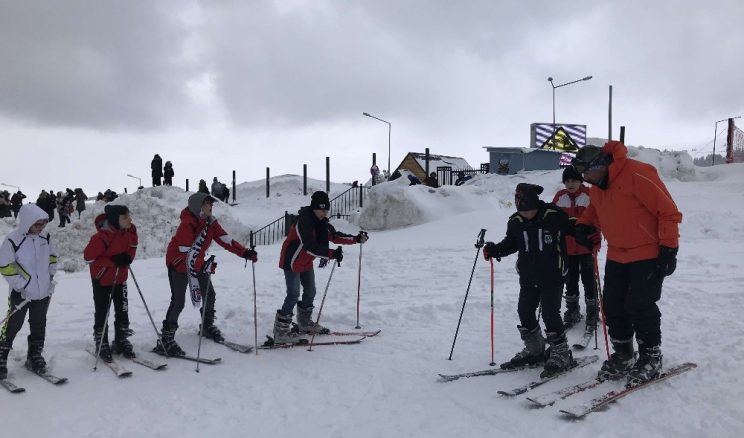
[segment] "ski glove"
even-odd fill
[[[367,233],[363,231],[360,231],[358,235],[355,238],[356,242],[362,244],[366,242],[369,238]]]
[[[127,253],[123,252],[123,253],[116,254],[110,257],[110,258],[116,266],[120,267],[129,266],[132,262],[133,260],[131,256]]]
[[[494,242],[486,242],[483,251],[484,259],[488,261],[492,258],[495,258],[497,262],[501,262],[501,258],[497,246]]]
[[[343,259],[343,252],[342,247],[337,247],[337,248],[331,251],[330,258],[336,260],[339,264]]]
[[[591,250],[593,250],[600,245],[601,241],[601,235],[595,227],[583,224],[579,224],[574,227],[574,236],[576,243],[585,247]]]
[[[206,261],[204,265],[203,264],[202,272],[205,273],[212,275],[216,272],[217,263],[213,261],[213,258],[211,258]]]
[[[656,274],[661,278],[671,275],[675,271],[676,267],[676,259],[678,248],[672,248],[664,246],[660,246],[660,251],[656,263]]]
[[[251,249],[247,249],[243,252],[242,257],[247,260],[251,260],[253,263],[257,262],[257,253],[255,250]]]

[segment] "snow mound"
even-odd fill
[[[699,167],[695,166],[692,158],[687,151],[661,151],[657,149],[647,148],[642,146],[636,147],[630,146],[628,149],[628,157],[634,159],[653,165],[657,170],[663,179],[676,179],[682,181],[695,181],[706,178],[702,175],[698,175],[698,171]]]

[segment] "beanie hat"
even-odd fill
[[[330,203],[329,198],[326,192],[321,191],[317,191],[312,194],[310,206],[313,210],[318,209],[326,210],[330,210]]]
[[[109,204],[104,207],[104,214],[105,212],[107,222],[115,229],[120,229],[119,222],[119,217],[129,213],[128,207],[124,205],[113,205]]]
[[[518,211],[524,211],[537,209],[539,206],[539,194],[543,192],[543,187],[537,185],[526,183],[521,183],[517,185],[515,193],[515,204]]]
[[[569,166],[564,169],[562,176],[562,182],[565,183],[568,179],[575,180],[583,183],[583,179],[581,174],[572,166]]]

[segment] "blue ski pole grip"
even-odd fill
[[[478,235],[476,244],[475,245],[476,248],[482,248],[485,244],[484,240],[485,234],[487,230],[485,229],[481,229]]]

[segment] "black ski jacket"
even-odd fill
[[[524,219],[518,212],[513,214],[509,219],[505,238],[496,245],[496,253],[490,256],[501,258],[519,251],[516,268],[520,276],[520,287],[530,287],[562,284],[567,273],[565,236],[570,233],[570,226],[567,214],[555,205],[540,201],[537,215],[531,220]]]

